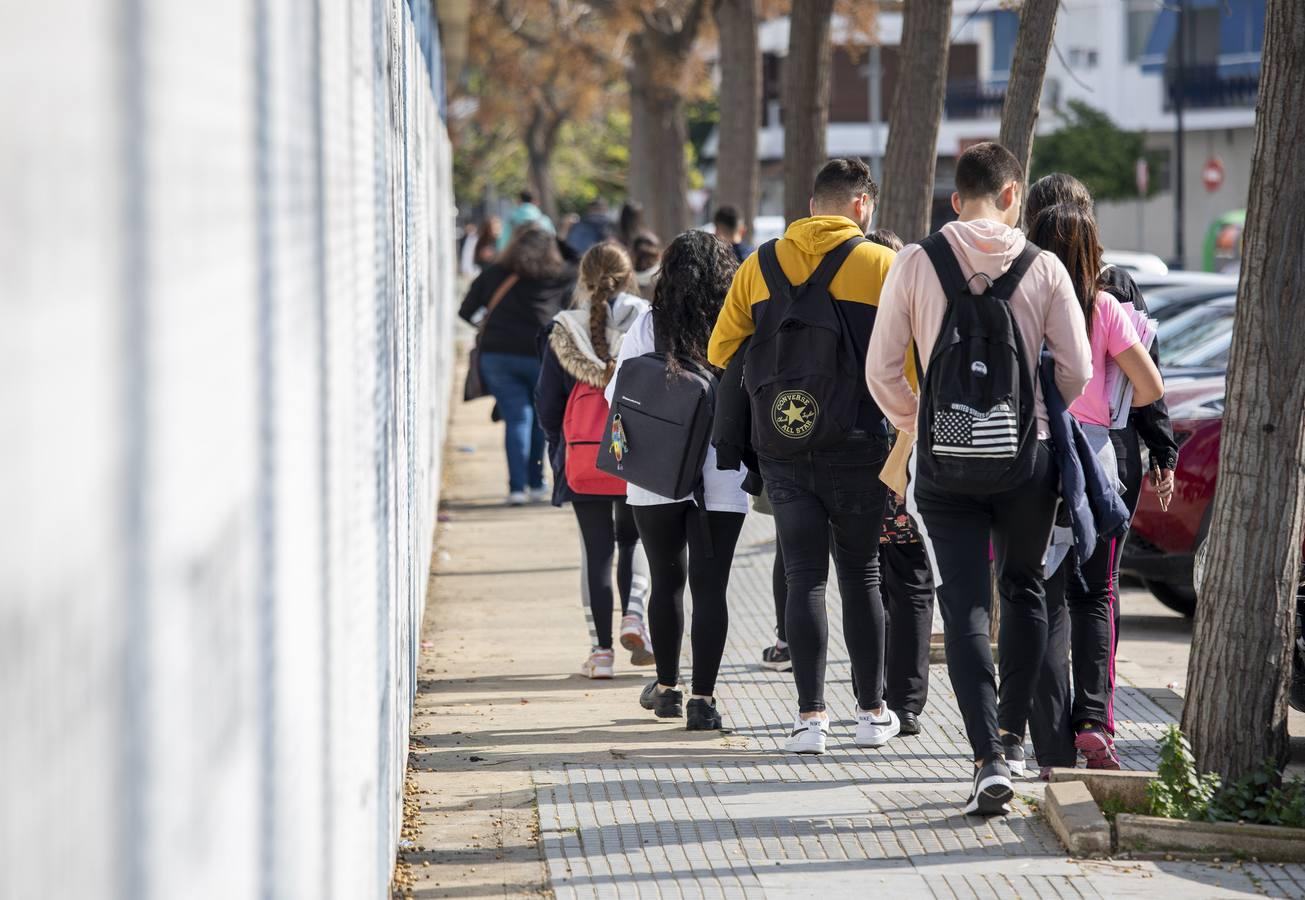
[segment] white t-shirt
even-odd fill
[[[709,447],[703,468],[705,503],[708,511],[746,513],[749,507],[747,494],[741,487],[747,472],[744,466],[737,471],[717,469],[715,447]],[[633,324],[623,340],[617,360],[616,373],[606,387],[605,393],[608,403],[612,402],[621,367],[626,360],[655,351],[652,311],[645,311]],[[632,484],[627,484],[627,502],[633,506],[661,505],[693,499],[691,495],[677,500],[661,496]]]

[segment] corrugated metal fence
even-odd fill
[[[440,115],[438,40],[430,13],[401,0],[103,0],[0,0],[0,523],[0,898],[359,898],[385,895],[397,834],[420,620],[434,522],[451,357],[453,248],[449,145]]]

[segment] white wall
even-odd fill
[[[0,45],[0,311],[0,893],[3,898],[345,898],[386,896],[397,834],[419,629],[434,522],[451,365],[452,295],[450,150],[405,0],[235,0],[201,5],[148,0],[90,3],[9,4]]]

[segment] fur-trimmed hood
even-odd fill
[[[589,333],[589,308],[583,307],[558,313],[554,318],[555,325],[549,333],[549,344],[564,371],[576,380],[600,389],[605,388],[607,381],[607,363],[599,358],[593,348]],[[648,307],[647,301],[628,293],[620,293],[611,301],[607,329],[608,346],[614,360],[625,334],[635,321]]]

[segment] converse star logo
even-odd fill
[[[776,398],[772,406],[772,423],[778,432],[787,438],[798,439],[805,437],[813,430],[819,410],[817,402],[809,393],[799,390],[782,391]]]

